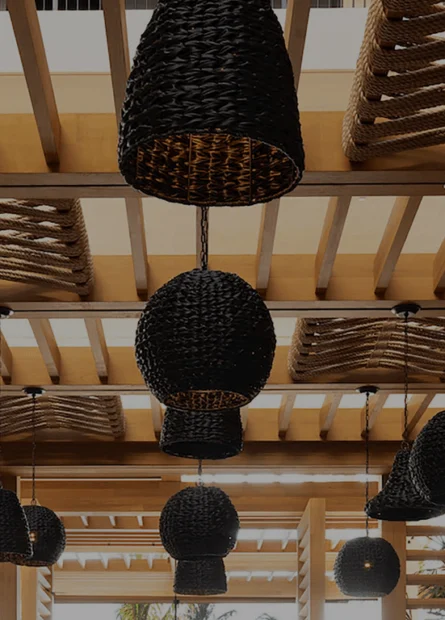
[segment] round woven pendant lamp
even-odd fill
[[[24,511],[28,522],[30,533],[30,540],[32,544],[32,555],[29,559],[21,556],[13,556],[10,561],[16,565],[32,567],[50,567],[56,563],[65,549],[66,543],[66,535],[64,525],[57,515],[51,509],[36,504],[36,495],[36,397],[44,394],[44,389],[37,387],[28,387],[23,390],[32,398],[32,498],[31,505],[24,506]]]
[[[229,497],[220,488],[199,486],[188,487],[170,498],[162,511],[160,521],[160,534],[164,548],[177,562],[174,591],[178,594],[188,594],[207,595],[225,592],[227,588],[223,560],[235,546],[239,527],[238,515]]]
[[[138,47],[129,79],[121,117],[119,148],[119,167],[127,182],[140,191],[172,202],[202,206],[240,206],[267,202],[292,190],[300,180],[304,169],[304,155],[293,73],[280,24],[272,9],[270,0],[160,0]]]
[[[384,597],[392,592],[398,583],[400,576],[400,562],[396,552],[389,542],[381,538],[371,538],[366,536],[347,541],[337,555],[334,567],[334,576],[336,584],[344,595],[353,597],[364,598]]]
[[[269,311],[258,293],[246,282],[236,274],[202,269],[196,269],[177,276],[158,290],[150,299],[139,321],[136,336],[136,357],[138,365],[148,387],[163,404],[174,408],[192,411],[218,411],[238,408],[247,404],[262,390],[269,376],[272,366],[276,342],[273,324]]]
[[[166,453],[175,456],[200,460],[213,460],[226,459],[238,455],[243,449],[243,433],[240,410],[236,409],[218,412],[207,412],[183,411],[169,407],[166,410],[161,434],[160,443],[161,450]]]
[[[445,410],[435,415],[421,430],[414,443],[411,452],[409,465],[411,477],[419,493],[429,502],[441,505],[445,505]]]
[[[409,318],[415,315],[421,308],[414,304],[400,304],[394,308],[393,312],[400,318],[404,318],[404,355],[405,359],[404,370],[404,430],[403,434],[404,440],[401,448],[397,454],[389,477],[382,491],[367,504],[366,512],[369,517],[386,521],[419,521],[426,520],[445,514],[445,507],[427,501],[418,491],[412,479],[409,466],[411,446],[408,441],[408,423],[409,357]]]

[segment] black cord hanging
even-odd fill
[[[209,253],[209,207],[200,207],[200,225],[201,235],[200,258],[200,266],[201,270],[208,271]]]

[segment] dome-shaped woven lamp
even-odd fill
[[[16,494],[10,490],[4,489],[0,480],[0,562],[2,563],[11,561],[12,556],[27,558],[31,557],[32,553],[32,548],[28,523],[23,509]],[[3,341],[2,332],[2,322],[14,313],[9,307],[0,306],[0,358],[2,353],[1,349]],[[4,411],[0,410],[0,416]]]
[[[32,428],[33,434],[32,457],[32,504],[24,507],[24,511],[28,522],[33,552],[31,558],[25,558],[21,556],[13,556],[10,561],[16,565],[34,567],[49,567],[56,563],[64,551],[66,544],[66,537],[64,525],[57,515],[51,510],[36,503],[36,397],[44,393],[43,388],[29,387],[23,391],[32,397]]]
[[[174,590],[177,594],[211,595],[226,593],[227,584],[223,559],[234,548],[239,528],[239,521],[237,513],[229,497],[221,489],[214,487],[195,486],[186,488],[169,499],[162,512],[160,522],[160,536],[165,549],[177,562]]]
[[[334,575],[336,584],[344,595],[353,597],[364,598],[384,597],[392,592],[400,579],[400,562],[396,552],[389,542],[381,538],[371,538],[367,536],[347,541],[337,555],[334,567]]]
[[[195,411],[212,411],[233,409],[246,405],[262,390],[269,376],[272,366],[276,342],[273,324],[269,311],[258,293],[246,282],[236,274],[196,269],[179,275],[160,288],[150,299],[139,321],[136,337],[136,356],[138,365],[148,387],[163,404],[179,409]]]
[[[338,554],[334,566],[334,579],[341,592],[347,596],[360,598],[373,597],[383,597],[391,593],[398,583],[400,576],[400,562],[396,552],[389,542],[381,538],[369,538],[369,517],[366,512],[366,536],[356,538],[346,542]],[[369,502],[369,403],[370,394],[375,394],[379,390],[374,386],[365,386],[359,389],[360,393],[366,394],[365,417],[366,477],[366,507]]]
[[[140,191],[172,202],[202,206],[241,206],[270,201],[292,190],[300,180],[304,167],[304,156],[293,73],[280,24],[272,9],[270,0],[160,0],[152,18],[139,44],[128,83],[120,127],[119,156],[120,169],[127,182]]]
[[[400,304],[394,308],[394,313],[404,320],[404,344],[405,362],[404,367],[405,371],[404,392],[404,441],[401,448],[397,454],[388,480],[381,492],[368,503],[365,510],[369,517],[386,521],[422,521],[445,514],[445,506],[434,504],[424,499],[415,487],[409,470],[410,452],[411,448],[408,439],[408,423],[409,357],[409,330],[408,319],[413,316],[419,311],[420,307],[414,304]]]
[[[412,479],[418,491],[427,501],[442,505],[445,505],[445,410],[435,415],[423,428],[417,437],[413,445],[411,452],[409,466]]]
[[[160,441],[161,450],[170,455],[201,460],[211,460],[226,459],[237,455],[243,450],[243,433],[241,417],[239,408],[226,411],[210,412],[183,411],[171,408],[166,408]]]

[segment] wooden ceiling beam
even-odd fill
[[[128,40],[125,6],[125,0],[102,0],[102,4],[106,33],[109,58],[116,116],[118,124],[120,120],[122,106],[125,96],[127,80],[130,72],[130,64]]]
[[[41,144],[46,162],[50,166],[59,163],[60,136],[61,130],[57,107],[37,12],[35,0],[8,0],[7,5],[19,51],[36,121]]]
[[[295,86],[297,91],[299,84],[303,60],[304,51],[308,26],[311,4],[310,0],[288,0],[286,12],[286,18],[284,31],[285,41],[292,64],[294,75]]]
[[[161,404],[155,396],[151,394],[150,397],[151,411],[153,427],[154,432],[156,438],[159,438],[162,429],[163,419],[163,414]]]
[[[410,197],[401,197],[397,198],[393,208],[374,262],[374,284],[376,295],[383,295],[386,291],[393,276],[394,271],[419,208],[423,198],[419,196],[412,196]]]
[[[435,294],[442,294],[445,290],[445,238],[437,253],[434,261],[433,270],[433,282],[434,290]]]
[[[434,397],[434,394],[418,394],[411,396],[411,397],[408,403],[408,424],[405,438],[409,439],[418,423],[419,423],[429,407]]]
[[[288,432],[291,421],[295,400],[297,393],[296,391],[290,391],[282,395],[281,405],[279,410],[278,419],[278,433],[280,439],[285,440]]]
[[[133,198],[126,198],[126,210],[130,239],[132,254],[134,277],[137,294],[140,299],[146,300],[148,296],[149,281],[146,240],[144,216],[142,199],[138,197]]]
[[[109,364],[109,356],[103,328],[102,320],[99,318],[85,318],[85,324],[90,344],[96,367],[97,372],[100,382],[105,384],[108,382]]]
[[[324,223],[320,241],[316,257],[315,270],[316,294],[322,297],[325,295],[329,285],[335,260],[351,202],[351,197],[345,196],[340,197],[333,197],[330,199]]]
[[[330,393],[326,395],[325,400],[319,415],[320,433],[321,439],[327,439],[328,434],[330,430],[338,409],[340,402],[342,398],[343,394],[338,392],[334,393]]]
[[[61,366],[61,356],[49,319],[30,319],[30,324],[40,352],[48,373],[52,382],[56,384],[60,384]],[[27,385],[34,385],[36,384],[30,375]]]
[[[264,296],[266,295],[269,283],[273,251],[280,205],[280,200],[278,199],[263,205],[259,236],[257,253],[256,288],[259,293]]]
[[[13,359],[11,351],[2,333],[0,331],[0,374],[2,378],[5,383],[9,383],[11,380],[13,369]]]

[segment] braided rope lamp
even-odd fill
[[[366,514],[366,536],[347,541],[337,555],[334,567],[334,575],[335,581],[341,592],[347,596],[362,598],[379,598],[390,594],[396,586],[400,577],[400,562],[396,552],[390,543],[382,538],[369,538],[369,518]],[[369,395],[378,391],[374,386],[363,386],[359,391],[366,394],[366,424],[365,433],[366,455],[366,506],[369,500]]]
[[[16,494],[12,491],[3,488],[0,480],[0,562],[10,562],[12,557],[21,557],[24,559],[29,558],[32,554],[32,549],[28,524],[24,511]],[[0,307],[0,350],[3,342],[2,327],[2,321],[12,315],[12,309],[5,307]]]
[[[394,314],[404,319],[404,338],[405,342],[404,351],[405,358],[404,369],[404,440],[401,448],[397,454],[387,482],[381,492],[366,505],[366,512],[369,517],[385,521],[421,521],[437,517],[445,513],[445,506],[434,504],[423,497],[414,485],[409,468],[411,447],[408,441],[408,405],[409,371],[408,361],[409,357],[409,329],[408,321],[410,317],[415,316],[421,308],[415,304],[400,304],[393,309]]]
[[[269,0],[160,0],[138,47],[128,82],[120,127],[119,154],[120,169],[127,182],[140,191],[172,202],[202,206],[240,206],[266,202],[290,192],[300,180],[304,169],[304,156],[294,78],[281,27]]]
[[[147,385],[161,403],[176,409],[194,411],[222,411],[241,407],[249,403],[263,388],[271,371],[276,343],[273,322],[266,306],[258,293],[238,275],[208,269],[208,209],[204,208],[201,222],[204,241],[201,257],[201,268],[180,274],[162,287],[150,298],[139,321],[136,336],[136,357],[139,368]]]
[[[32,567],[50,567],[58,561],[66,546],[66,535],[63,523],[53,511],[37,504],[36,494],[36,397],[44,393],[43,388],[29,387],[23,391],[32,397],[33,407],[32,424],[33,428],[32,451],[32,498],[31,505],[23,507],[30,529],[30,539],[32,544],[33,552],[31,559],[19,556],[11,558],[11,562],[17,565]]]

